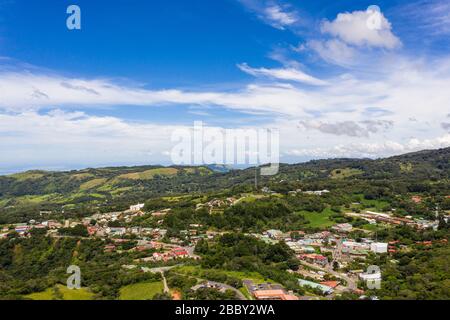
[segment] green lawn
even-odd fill
[[[298,213],[302,214],[309,222],[307,225],[308,227],[319,228],[329,227],[337,223],[333,222],[329,218],[333,213],[333,212],[330,208],[326,208],[325,210],[320,213],[318,212],[312,212],[302,211]]]
[[[62,295],[64,300],[93,300],[93,294],[89,290],[85,288],[70,290],[66,286],[60,285],[56,285]],[[39,292],[26,295],[25,297],[35,300],[55,300],[55,293],[54,288],[49,288],[43,292]]]
[[[163,289],[164,287],[162,281],[156,282],[145,282],[133,284],[120,288],[120,300],[147,300],[152,299],[155,294],[159,293],[163,293]]]

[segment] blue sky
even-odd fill
[[[443,0],[336,1],[220,0],[215,1],[195,0],[138,1],[88,0],[0,0],[0,146],[4,151],[0,156],[0,171],[4,172],[30,168],[47,168],[58,169],[120,164],[171,163],[167,153],[171,149],[170,132],[202,119],[210,127],[233,128],[275,127],[280,129],[282,162],[296,162],[314,158],[343,157],[379,157],[428,148],[447,147],[450,143],[450,95],[447,89],[450,85],[450,4]],[[66,7],[75,3],[81,8],[82,30],[66,29]],[[376,28],[368,26],[368,19],[376,19]]]

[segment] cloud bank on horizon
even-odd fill
[[[358,0],[347,10],[336,12],[309,7],[301,7],[295,2],[239,0],[233,9],[244,15],[252,27],[242,28],[242,32],[254,32],[254,24],[261,31],[250,35],[258,43],[263,40],[268,42],[266,56],[233,56],[235,63],[227,67],[239,72],[236,81],[215,76],[215,83],[196,81],[196,85],[157,85],[154,80],[119,79],[120,61],[109,67],[108,74],[116,74],[117,78],[102,74],[81,74],[69,67],[54,69],[45,64],[46,58],[32,57],[33,65],[16,56],[0,43],[0,94],[0,146],[3,150],[0,160],[3,171],[31,167],[55,168],[123,164],[157,163],[170,164],[170,133],[174,130],[191,126],[188,114],[212,127],[255,128],[264,127],[280,129],[281,161],[296,162],[314,158],[345,157],[381,157],[423,149],[450,147],[450,53],[449,49],[450,7],[445,1],[416,1],[415,6],[409,1],[396,1],[395,5],[375,7],[361,7]],[[212,66],[206,63],[195,67],[207,72]],[[0,27],[0,39],[6,38],[9,44],[16,40],[3,34]],[[405,11],[416,18],[414,23],[405,18]],[[225,38],[232,42],[232,36],[225,33]],[[137,109],[139,116],[129,117]],[[191,75],[183,74],[187,81]]]

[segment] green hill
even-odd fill
[[[122,210],[131,204],[162,196],[172,196],[230,190],[245,192],[253,189],[255,172],[254,168],[218,172],[209,166],[191,167],[174,166],[170,167],[156,166],[139,166],[137,167],[117,167],[93,168],[63,172],[31,171],[0,177],[0,223],[23,220],[39,217],[39,211],[56,211],[80,215],[94,211]],[[412,192],[424,191],[424,183],[443,183],[447,186],[450,173],[450,148],[423,151],[382,159],[337,159],[317,160],[291,165],[281,164],[279,173],[275,176],[259,177],[259,186],[268,186],[278,192],[293,190],[297,188],[345,188],[350,180],[354,184],[371,182],[396,184],[400,188]]]

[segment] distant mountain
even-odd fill
[[[227,165],[214,164],[209,165],[205,166],[215,172],[222,173],[227,173],[235,169],[231,166]]]
[[[208,166],[190,167],[177,166],[167,167],[159,166],[113,167],[67,171],[68,172],[29,171],[0,177],[0,208],[26,204],[35,205],[45,203],[55,206],[77,206],[84,203],[103,205],[116,202],[127,203],[143,200],[159,196],[223,190],[229,188],[253,188],[255,176],[254,168],[233,171],[229,166],[209,165]],[[330,186],[352,180],[415,181],[415,182],[444,180],[450,178],[450,148],[435,150],[429,150],[376,160],[366,159],[339,159],[317,160],[291,165],[281,164],[279,173],[275,176],[258,178],[259,185],[289,181],[304,183],[319,183]]]

